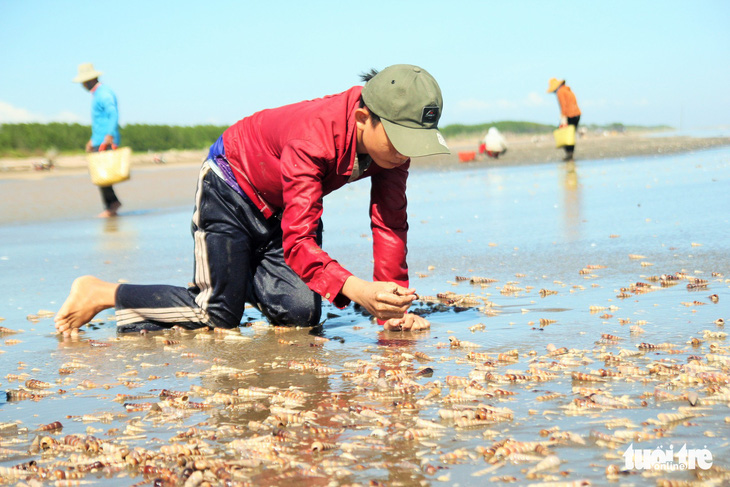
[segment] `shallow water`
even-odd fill
[[[358,310],[327,307],[323,336],[331,339],[320,347],[307,329],[280,333],[258,326],[241,328],[248,342],[178,336],[167,346],[157,336],[116,339],[112,313],[102,313],[80,340],[62,340],[53,335],[52,319],[27,320],[41,310],[57,311],[76,275],[93,274],[108,280],[186,285],[192,274],[192,240],[189,233],[190,208],[141,212],[106,221],[91,219],[0,227],[0,326],[24,332],[0,337],[0,383],[5,390],[17,390],[27,377],[54,383],[53,391],[68,390],[37,401],[4,401],[0,395],[0,424],[17,421],[30,430],[57,420],[65,427],[54,437],[88,433],[107,440],[122,441],[108,432],[142,418],[140,433],[126,435],[125,443],[153,449],[200,422],[248,427],[250,421],[264,421],[269,415],[266,400],[255,407],[181,413],[166,425],[144,412],[129,412],[113,398],[118,394],[141,395],[163,389],[188,392],[193,384],[226,392],[242,387],[299,387],[310,395],[303,410],[319,410],[323,422],[331,426],[335,401],[374,407],[390,420],[388,424],[361,418],[328,440],[337,444],[336,450],[316,455],[304,447],[285,471],[253,469],[246,475],[259,484],[276,484],[293,478],[311,485],[376,481],[395,484],[483,485],[492,477],[515,477],[519,483],[585,479],[596,485],[607,484],[605,469],[610,464],[622,466],[627,443],[607,448],[591,436],[591,431],[612,432],[604,425],[611,419],[630,418],[636,431],[652,431],[653,426],[641,426],[661,413],[675,413],[688,402],[661,402],[651,397],[657,386],[678,394],[690,389],[706,397],[706,385],[693,383],[675,389],[662,377],[576,384],[569,374],[607,368],[597,351],[636,350],[639,343],[672,343],[679,354],[659,349],[629,360],[645,369],[662,360],[684,365],[689,355],[717,354],[729,354],[726,340],[707,340],[694,349],[687,342],[705,331],[723,331],[714,321],[728,318],[730,258],[729,204],[730,148],[674,156],[593,161],[507,168],[460,167],[450,171],[413,171],[409,181],[409,261],[412,283],[421,297],[449,292],[474,295],[493,304],[490,315],[474,307],[433,306],[421,301],[414,307],[432,322],[432,330],[418,334],[381,333]],[[407,442],[402,434],[417,418],[438,421],[442,402],[422,404],[415,414],[392,408],[393,397],[379,399],[372,386],[360,388],[346,375],[345,363],[402,353],[425,352],[435,360],[412,367],[431,366],[434,377],[416,379],[424,385],[453,376],[467,377],[478,365],[465,359],[468,349],[449,347],[449,335],[481,346],[476,351],[494,355],[516,349],[520,360],[492,371],[499,374],[526,372],[533,361],[556,362],[546,356],[548,344],[575,350],[584,363],[560,370],[552,380],[497,384],[516,395],[471,402],[512,409],[514,420],[470,429],[456,428],[446,420],[442,436]],[[361,278],[372,274],[372,260],[367,211],[369,183],[361,181],[325,198],[324,249]],[[715,467],[729,468],[728,403],[695,407],[699,416],[666,429],[664,438],[634,443],[636,448],[710,449]],[[543,477],[528,479],[525,471],[536,463],[507,464],[491,472],[478,450],[499,440],[544,441],[538,431],[556,426],[582,436],[586,443],[550,446],[563,463]],[[679,272],[710,281],[708,287],[690,291],[685,283],[619,299],[620,289],[654,276]],[[627,396],[632,408],[573,413],[569,406],[582,395],[574,386],[608,389],[613,397]],[[25,452],[36,433],[0,436],[0,447]],[[304,362],[314,358],[337,372],[318,375],[286,366],[291,361]],[[256,371],[257,375],[237,380],[210,371],[215,364]],[[0,454],[0,468],[34,460],[50,464],[38,454]],[[126,486],[144,479],[123,470],[109,474],[102,482]],[[656,483],[635,470],[619,477],[621,485]],[[59,374],[59,369],[74,359],[91,366],[68,376]],[[350,452],[360,461],[344,462],[338,470],[327,470],[324,461],[347,457]],[[80,416],[111,412],[112,422],[82,421]],[[697,471],[662,473],[659,478],[694,479]],[[497,282],[483,287],[456,277],[490,277]],[[323,477],[304,475],[302,465],[318,464]],[[621,342],[595,345],[604,332],[621,338]],[[546,391],[564,394],[553,401],[535,402]],[[631,335],[628,328],[642,319],[644,334]],[[210,441],[223,457],[229,440]],[[106,387],[79,389],[84,378]],[[243,321],[256,323],[261,317],[250,309]],[[423,391],[396,399],[414,401],[427,395]],[[500,293],[507,284],[520,288],[516,292]],[[107,347],[90,346],[90,339],[111,344]],[[485,325],[484,331],[469,331],[478,322]],[[9,374],[30,374],[16,382]],[[580,274],[586,266],[606,266]],[[543,298],[540,289],[558,292]],[[710,303],[710,294],[718,294],[719,303]],[[591,313],[591,305],[610,309]],[[541,327],[540,319],[556,321]]]

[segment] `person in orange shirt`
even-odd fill
[[[565,80],[559,80],[555,78],[550,78],[547,93],[555,92],[560,106],[561,114],[560,126],[574,125],[577,133],[578,124],[580,119],[581,113],[577,103],[576,98],[570,87],[566,85]],[[563,161],[568,161],[573,160],[574,145],[564,145],[566,155]]]

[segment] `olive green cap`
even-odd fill
[[[441,91],[436,81],[426,70],[414,65],[399,64],[390,66],[379,72],[364,85],[361,95],[366,106],[380,118],[389,139],[397,151],[406,157],[416,157],[439,154],[448,154],[450,151],[442,135],[438,130],[437,125],[443,109],[443,103]]]

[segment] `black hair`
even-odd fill
[[[368,72],[364,72],[360,74],[361,81],[365,82],[366,83],[376,75],[378,74],[378,70],[371,68]]]
[[[374,125],[380,122],[380,117],[376,114],[366,105],[364,101],[361,96],[360,101],[359,108],[367,108],[370,113],[371,121]],[[360,78],[362,82],[366,83],[371,80],[374,76],[378,74],[378,70],[371,68],[369,71],[361,73]]]

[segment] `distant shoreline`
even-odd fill
[[[35,171],[32,164],[40,162],[43,158],[0,159],[0,186],[3,196],[0,200],[0,225],[29,223],[55,220],[92,218],[102,210],[99,191],[89,180],[84,155],[57,157],[53,170]],[[115,186],[115,190],[122,201],[121,218],[125,213],[155,211],[167,208],[189,206],[192,211],[196,181],[199,168],[207,151],[170,151],[163,153],[166,163],[155,165],[152,153],[134,154],[131,180]],[[561,162],[564,152],[555,147],[551,136],[518,136],[506,134],[508,152],[497,160],[478,155],[479,138],[448,140],[453,154],[415,159],[411,165],[411,173],[422,170],[449,171],[479,168],[522,166]],[[589,135],[578,139],[575,152],[576,165],[594,160],[657,156],[730,146],[730,137],[695,138],[678,136],[654,137],[630,133],[604,135]],[[475,161],[460,163],[458,152],[477,152]]]
[[[508,145],[508,153],[496,160],[478,154],[478,147],[481,141],[480,137],[463,137],[446,140],[452,152],[448,155],[419,158],[412,161],[411,168],[449,168],[479,165],[497,166],[526,165],[561,161],[565,152],[554,147],[552,135],[505,134]],[[700,150],[730,145],[730,137],[653,136],[655,132],[629,132],[602,135],[588,134],[576,140],[575,161],[653,155],[662,155]],[[54,160],[55,167],[49,171],[38,171],[33,168],[44,162],[45,158],[40,156],[20,158],[0,158],[0,179],[36,179],[51,176],[86,173],[86,160],[83,154],[58,156]],[[175,150],[153,153],[134,153],[131,166],[163,169],[180,165],[200,165],[208,149],[200,150]],[[476,152],[474,161],[461,164],[459,160],[459,152]],[[154,156],[163,156],[165,164],[158,164],[153,161]]]
[[[642,156],[660,156],[670,154],[703,150],[730,145],[730,137],[707,137],[703,138],[682,136],[655,137],[653,133],[640,133],[629,132],[603,135],[588,134],[579,138],[576,143],[575,156],[576,162],[592,160],[615,159]],[[508,149],[505,155],[496,160],[478,155],[479,138],[447,140],[453,153],[447,156],[428,158],[413,163],[412,167],[427,166],[436,166],[444,168],[458,166],[468,167],[481,165],[490,167],[511,166],[518,166],[560,162],[564,156],[564,151],[555,147],[552,135],[543,135],[535,136],[506,134]],[[458,152],[476,152],[476,161],[459,163]]]

